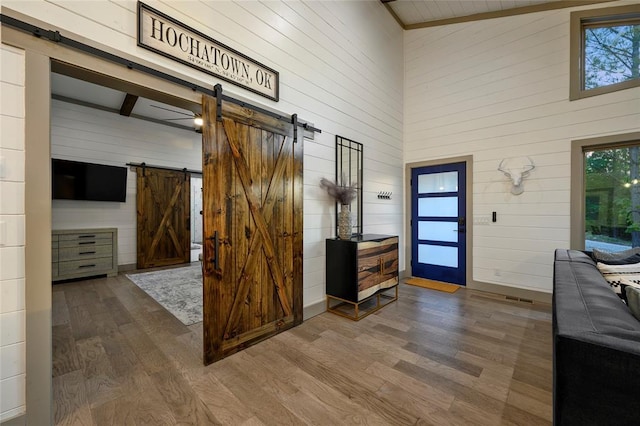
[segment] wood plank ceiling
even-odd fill
[[[587,4],[604,3],[613,0],[380,0],[403,29],[407,30],[477,20],[487,19],[562,8],[579,6]]]

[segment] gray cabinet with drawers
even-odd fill
[[[56,281],[100,275],[115,276],[118,270],[117,255],[117,228],[97,228],[95,229],[60,230],[52,230],[52,280]]]

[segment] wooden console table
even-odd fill
[[[398,295],[398,236],[367,234],[346,240],[336,239],[326,239],[326,277],[327,311],[355,320],[363,318],[397,299]],[[396,294],[389,295],[392,291]]]

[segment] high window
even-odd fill
[[[634,87],[640,86],[640,4],[622,7],[597,9],[575,12],[571,13],[571,91],[570,96],[572,100]]]

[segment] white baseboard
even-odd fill
[[[322,300],[311,305],[310,305],[303,308],[303,322],[309,319],[326,311],[326,301]]]

